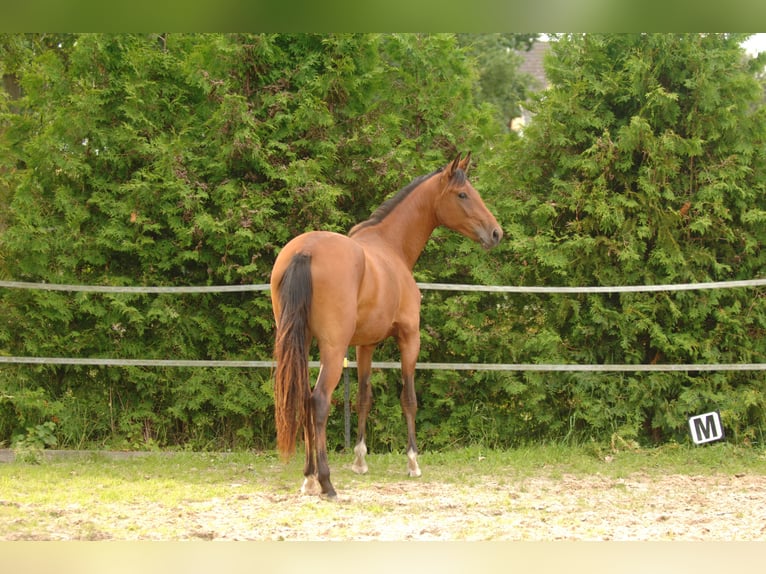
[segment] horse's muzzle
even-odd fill
[[[482,229],[479,233],[479,240],[482,246],[486,249],[490,249],[498,245],[503,236],[503,232],[500,226],[489,229]]]

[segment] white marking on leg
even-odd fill
[[[301,493],[308,495],[319,495],[322,493],[322,489],[318,479],[317,475],[311,475],[306,477],[303,484],[301,488]]]
[[[368,451],[364,440],[361,440],[354,448],[355,458],[352,465],[352,469],[355,473],[360,474],[366,474],[368,471],[368,467],[365,460],[365,457]]]
[[[417,462],[417,454],[414,450],[410,450],[407,452],[408,460],[408,473],[410,477],[420,477],[422,473]]]

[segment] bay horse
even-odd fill
[[[272,306],[276,323],[275,358],[275,415],[278,449],[285,460],[295,452],[298,428],[303,427],[305,447],[304,481],[301,492],[335,498],[336,492],[331,483],[326,442],[326,427],[332,394],[340,379],[348,346],[355,346],[358,366],[358,432],[352,469],[358,473],[367,473],[365,436],[367,419],[372,403],[370,378],[373,349],[385,338],[394,337],[400,350],[402,386],[400,400],[408,432],[407,454],[409,476],[420,476],[415,435],[416,399],[414,373],[420,346],[420,311],[421,295],[412,274],[412,269],[436,226],[446,226],[479,243],[487,250],[498,244],[503,234],[498,223],[466,176],[470,160],[470,152],[462,160],[459,154],[451,163],[427,175],[417,178],[380,206],[369,219],[353,227],[347,235],[323,231],[311,231],[292,239],[280,252],[273,267],[270,280]],[[312,392],[308,367],[308,355],[312,337],[317,339],[320,358],[320,371]]]

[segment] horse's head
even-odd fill
[[[440,180],[441,194],[437,200],[436,213],[438,223],[458,232],[475,241],[479,242],[486,250],[495,246],[501,241],[503,232],[493,214],[488,210],[479,194],[467,178],[467,170],[470,163],[470,152],[462,160],[459,155],[444,169],[437,176]]]

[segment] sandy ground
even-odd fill
[[[133,503],[102,501],[96,506],[68,504],[65,497],[55,504],[34,507],[0,492],[0,540],[332,540],[345,541],[368,540],[476,540],[529,541],[575,540],[658,541],[663,540],[739,541],[766,540],[766,477],[753,475],[657,476],[634,474],[624,478],[608,478],[600,475],[520,478],[473,477],[470,485],[458,485],[413,479],[378,484],[368,479],[357,479],[349,472],[338,488],[339,496],[334,502],[298,493],[299,482],[294,493],[269,492],[246,482],[227,485],[225,496],[207,499],[190,492],[189,499],[173,506],[137,500]],[[2,529],[3,515],[15,517]],[[24,526],[28,516],[30,528]]]
[[[659,480],[635,475],[627,479],[587,478],[563,476],[559,479],[529,479],[517,484],[504,485],[483,481],[469,488],[412,482],[346,491],[333,503],[295,495],[274,497],[241,495],[236,508],[224,501],[197,509],[186,509],[188,518],[197,523],[197,529],[188,531],[191,535],[220,539],[348,540],[760,540],[766,539],[766,480],[762,477],[706,477],[668,476]],[[262,515],[264,509],[274,519],[255,524],[248,518],[253,514]]]

